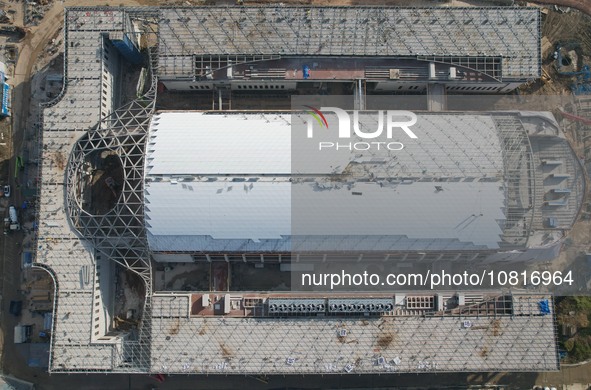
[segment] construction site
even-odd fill
[[[36,159],[34,219],[37,228],[27,240],[34,252],[34,267],[46,270],[54,285],[48,370],[52,373],[255,374],[361,374],[439,372],[555,371],[560,368],[553,295],[549,292],[500,289],[484,291],[416,291],[313,293],[291,291],[290,271],[300,263],[352,261],[373,264],[528,263],[534,268],[560,257],[572,230],[588,215],[586,167],[591,148],[585,133],[591,100],[587,99],[591,45],[567,31],[549,31],[548,20],[582,17],[529,7],[424,7],[420,8],[251,5],[195,7],[74,7],[65,9],[63,31],[53,37],[35,82],[43,88],[35,136],[27,140],[30,160]],[[372,110],[371,98],[396,95],[420,98],[415,128],[422,143],[407,143],[395,160],[384,153],[365,152],[312,167],[303,155],[295,156],[292,129],[306,124],[308,114],[293,109],[293,97],[350,95],[354,110]],[[565,106],[530,110],[516,108],[498,111],[456,110],[453,95],[529,94],[574,94]],[[345,231],[307,204],[338,205],[339,195],[361,195],[383,210],[364,221],[343,219],[341,223],[358,229]],[[45,6],[26,16],[39,21],[51,7]],[[395,225],[382,217],[407,209]],[[397,196],[398,209],[387,209],[392,196]],[[336,116],[326,115],[328,127],[336,127]]]

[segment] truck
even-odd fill
[[[18,216],[16,208],[14,206],[10,206],[9,208],[9,212],[8,217],[4,219],[5,231],[16,231],[20,230],[20,225],[18,221]]]
[[[31,332],[31,325],[22,325],[20,324],[15,326],[14,331],[14,343],[16,344],[23,343],[27,342],[30,336]]]

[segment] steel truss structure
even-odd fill
[[[150,122],[156,107],[157,85],[163,50],[167,56],[176,58],[176,39],[160,39],[163,16],[174,11],[155,8],[125,8],[123,12],[105,7],[90,8],[70,8],[66,14],[64,68],[64,90],[46,109],[61,102],[68,91],[84,101],[85,88],[100,90],[100,73],[93,73],[105,49],[95,42],[85,43],[84,37],[101,36],[101,40],[111,31],[135,34],[134,29],[139,25],[146,42],[148,60],[145,91],[142,96],[104,116],[100,104],[100,92],[88,95],[85,100],[97,99],[97,105],[76,105],[74,99],[50,114],[68,118],[44,118],[55,127],[45,128],[39,149],[46,161],[51,153],[69,152],[65,169],[57,169],[48,161],[45,172],[52,175],[43,179],[44,215],[62,215],[51,207],[61,208],[66,217],[56,234],[50,237],[38,237],[37,267],[48,270],[55,282],[54,324],[52,331],[50,372],[152,372],[160,367],[166,372],[166,360],[174,360],[168,372],[188,372],[183,357],[192,346],[197,360],[206,365],[209,358],[220,360],[219,365],[225,369],[225,357],[207,350],[218,344],[201,338],[200,328],[207,319],[157,315],[177,297],[172,294],[154,294],[149,252],[146,237],[144,202],[144,162]],[[96,260],[103,257],[138,275],[145,286],[143,307],[139,329],[123,335],[114,343],[93,340],[93,309],[97,304],[95,291],[100,290]],[[524,217],[532,218],[527,205],[535,202],[535,184],[531,171],[532,149],[523,126],[509,121],[515,119],[499,117],[497,121],[501,136],[506,164],[508,227],[504,230],[512,239],[526,241],[532,224],[522,223]],[[85,205],[84,198],[92,155],[105,151],[117,157],[123,172],[122,188],[114,206],[105,213],[92,212]],[[182,37],[175,37],[190,61],[191,76],[206,74],[209,70],[241,62],[263,61],[286,54],[274,44],[269,46],[275,53],[259,53],[258,49],[232,56],[224,46],[218,51],[186,54]],[[279,346],[284,345],[285,333],[277,330],[273,322],[236,319],[221,323],[207,337],[243,335],[246,341],[250,331],[264,333],[269,329],[268,337]],[[344,19],[345,13],[355,13],[354,24],[368,18],[376,22],[381,10],[370,8],[327,8],[325,18],[348,28],[353,27]],[[298,324],[280,324],[288,331],[301,328],[301,336],[314,335],[311,345],[322,339],[333,348],[347,350],[349,344],[335,343],[324,335],[334,333],[331,324],[318,321],[311,324],[312,333]],[[289,25],[289,18],[297,18],[301,24],[312,23],[309,12],[279,7],[274,16],[281,19],[269,24],[280,37],[278,27]],[[258,354],[267,338],[260,336],[261,345],[245,343],[252,350],[239,373],[253,373],[266,364]],[[235,39],[237,44],[251,44],[257,37],[245,37],[247,42],[220,24],[217,36],[208,43],[195,39],[192,43],[198,45],[217,45],[226,35]],[[351,321],[350,327],[365,333],[368,355],[380,332],[361,321]],[[403,27],[432,20],[430,12],[440,12],[429,9],[421,16],[417,10],[405,10],[408,17],[395,22]],[[515,78],[530,74],[537,69],[537,56],[513,64]],[[532,19],[514,21],[534,36],[539,29],[537,13]],[[422,326],[423,318],[408,319],[407,330],[420,325],[419,336],[429,339],[430,326]],[[482,62],[485,69],[500,78],[501,67],[495,58]],[[94,265],[94,278],[80,289],[81,272]],[[357,45],[355,39],[342,43],[343,55],[364,55],[368,53],[348,52],[351,47],[370,47]],[[261,11],[250,11],[240,23],[258,23]],[[173,20],[172,24],[190,26],[199,16],[191,9],[192,20],[180,18]],[[533,328],[516,328],[507,321],[508,334],[518,337],[524,329],[533,334]],[[211,8],[208,12],[222,15],[236,16],[231,8]],[[302,36],[291,49],[295,55],[305,46],[306,37]],[[180,323],[172,340],[161,330]],[[92,115],[75,123],[76,116],[82,117],[90,110],[101,116],[97,123]],[[417,44],[429,49],[437,37],[428,37]],[[106,26],[102,18],[110,13],[124,18],[111,17],[112,24]],[[488,20],[487,11],[467,17]],[[451,12],[441,11],[453,23],[460,24]],[[546,330],[552,320],[535,318]],[[505,21],[495,20],[501,31],[509,26]],[[380,40],[373,40],[377,54],[381,47]],[[318,31],[331,32],[330,23]],[[540,351],[547,351],[551,344],[540,345]],[[200,372],[216,372],[213,365]],[[390,48],[396,43],[392,40],[383,44]],[[512,40],[510,47],[519,46],[521,42]],[[389,318],[382,321],[394,324],[396,319]],[[51,232],[52,226],[46,225],[44,233]],[[458,328],[449,319],[449,329]],[[293,373],[280,367],[276,372]],[[101,17],[93,18],[92,12],[100,13]],[[319,50],[328,50],[322,42]],[[530,191],[524,199],[524,187]],[[76,257],[84,252],[87,258]],[[368,365],[367,372],[376,371]],[[411,367],[412,372],[424,370]],[[42,221],[38,208],[37,220]],[[325,20],[317,17],[315,23]],[[162,43],[172,44],[163,48]]]
[[[406,58],[454,64],[481,72],[497,80],[519,79],[523,80],[539,77],[541,67],[540,40],[541,17],[539,12],[532,8],[509,9],[496,7],[444,8],[438,7],[408,8],[359,6],[353,7],[303,7],[278,5],[270,7],[174,7],[161,9],[160,70],[162,76],[181,80],[201,77],[206,73],[229,66],[259,60],[305,56],[324,57],[373,57]]]
[[[116,110],[102,121],[76,144],[70,156],[67,174],[67,208],[72,222],[82,236],[92,241],[95,249],[103,253],[111,260],[140,276],[145,286],[145,292],[141,326],[137,340],[124,340],[121,360],[129,364],[128,370],[149,371],[150,362],[152,275],[144,225],[143,175],[146,140],[150,121],[155,108],[157,81],[155,70],[157,66],[157,47],[148,48],[149,61],[148,76],[150,83],[147,92],[141,97]],[[85,172],[87,157],[98,150],[108,150],[116,153],[122,164],[124,175],[121,193],[115,207],[103,215],[93,215],[82,207],[80,183]],[[157,14],[148,11],[140,13],[131,11],[131,16],[151,19],[152,26],[157,25]]]
[[[149,329],[152,288],[152,276],[143,223],[143,185],[142,180],[144,160],[143,156],[148,125],[154,109],[155,101],[156,84],[153,80],[150,90],[140,99],[136,100],[117,110],[101,122],[105,127],[99,126],[78,142],[70,157],[67,178],[67,208],[72,222],[83,237],[92,241],[95,249],[103,253],[111,260],[140,276],[144,283],[145,289],[143,316],[144,320],[140,329],[139,342],[127,341],[123,344],[127,349],[124,360],[144,369],[148,367],[149,362],[145,351],[149,351],[150,333]],[[84,173],[86,157],[97,150],[107,150],[115,152],[121,160],[125,177],[119,200],[113,209],[104,215],[93,215],[81,207],[79,181]]]
[[[534,210],[542,206],[536,195],[536,179],[533,152],[527,132],[518,117],[511,115],[498,115],[493,117],[496,124],[501,142],[505,171],[504,177],[506,194],[505,198],[506,206],[506,216],[503,239],[503,245],[507,247],[526,246],[533,224]]]
[[[137,273],[149,286],[151,277],[148,256],[146,252],[143,216],[143,160],[147,131],[155,105],[156,85],[156,78],[151,75],[152,80],[149,91],[142,97],[116,110],[79,141],[70,155],[67,174],[67,203],[70,219],[82,236],[93,241],[95,247],[123,266]],[[83,208],[81,184],[87,168],[87,157],[94,152],[103,150],[115,152],[122,164],[124,175],[123,186],[120,198],[114,208],[104,215],[92,214]]]
[[[143,204],[143,169],[147,130],[155,108],[157,86],[158,30],[158,8],[128,8],[120,15],[108,7],[91,8],[69,8],[65,20],[64,86],[59,96],[41,107],[50,110],[39,122],[46,123],[57,113],[63,113],[64,107],[57,108],[68,91],[73,102],[87,92],[79,87],[88,85],[88,98],[93,99],[95,78],[100,84],[100,72],[82,73],[85,66],[101,67],[97,58],[103,58],[105,48],[103,36],[118,29],[127,34],[137,34],[131,21],[141,25],[141,33],[152,45],[146,44],[147,60],[143,95],[104,116],[104,109],[100,109],[101,118],[74,144],[67,162],[64,187],[67,216],[79,236],[92,244],[95,260],[102,256],[137,274],[141,279],[145,288],[142,316],[137,334],[127,334],[118,346],[101,343],[94,345],[84,342],[76,345],[71,337],[57,345],[53,336],[50,352],[50,371],[57,372],[96,371],[114,370],[136,372],[149,371],[152,280],[149,254],[145,240]],[[82,207],[83,184],[89,154],[107,150],[115,154],[121,162],[124,177],[121,193],[114,207],[104,214],[93,214]],[[54,280],[55,288],[54,318],[58,318],[58,309],[63,310],[71,297],[80,297],[75,304],[93,309],[92,301],[87,301],[87,294],[72,294],[62,280],[64,276],[59,270],[70,262],[66,259],[60,263],[52,264],[45,259],[36,259],[36,265],[48,271]],[[76,112],[77,108],[73,106],[68,116],[74,124],[63,120],[54,126],[52,121],[39,138],[39,150],[49,154],[47,135],[56,134],[59,143],[68,134],[81,134],[80,126],[84,126],[84,112]],[[97,363],[95,368],[83,367],[80,361],[68,368],[63,362],[82,358],[87,351],[93,351]],[[57,355],[63,343],[72,349],[71,356],[62,358]],[[75,330],[64,321],[59,327],[65,335]],[[90,35],[102,37],[98,52],[94,40],[83,40]],[[99,288],[98,276],[94,276],[93,290]],[[47,189],[48,179],[54,182],[53,178],[39,179]],[[90,336],[93,322],[87,324],[86,334]],[[94,274],[98,275],[97,262],[93,260]],[[41,220],[38,206],[36,220]],[[59,151],[67,144],[55,146]],[[88,57],[79,57],[86,50]],[[57,329],[54,322],[52,333]],[[89,119],[97,114],[93,111]],[[38,238],[48,240],[53,238]]]

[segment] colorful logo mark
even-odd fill
[[[311,111],[306,112],[309,114],[314,118],[315,118],[322,128],[323,127],[324,127],[328,129],[328,123],[325,117],[320,110],[317,109],[311,106],[306,105],[302,106],[305,107],[313,111]]]

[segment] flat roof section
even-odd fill
[[[290,210],[291,206],[291,187],[289,182],[194,182],[174,184],[167,182],[146,183],[146,225],[152,237],[151,250],[185,250],[196,245],[192,241],[200,238],[216,240],[251,240],[256,242],[267,239],[283,240],[282,235],[289,235],[291,220]]]
[[[243,112],[201,112],[195,111],[177,112],[173,111],[156,114],[151,122],[146,157],[146,179],[151,180],[169,180],[174,177],[202,179],[231,175],[266,176],[278,176],[294,174],[307,175],[332,175],[344,173],[353,164],[373,162],[372,171],[376,177],[469,178],[473,181],[482,178],[501,178],[504,172],[504,163],[497,125],[492,114],[452,113],[419,113],[417,122],[411,129],[419,137],[416,141],[407,138],[401,130],[391,139],[404,141],[404,150],[392,152],[384,147],[365,151],[361,150],[351,153],[344,149],[327,149],[318,152],[318,141],[335,141],[334,132],[316,129],[313,138],[292,134],[292,120],[294,131],[305,131],[306,122],[313,119],[308,115],[301,113]],[[336,115],[326,112],[325,116],[330,128],[338,128]],[[363,118],[368,127],[377,127],[377,119],[369,115]],[[509,113],[510,118],[518,117],[518,113]]]
[[[539,76],[541,67],[540,33],[541,23],[539,8],[455,8],[444,7],[436,8],[349,7],[249,6],[245,7],[185,7],[160,9],[160,76],[185,78],[193,76],[194,66],[191,60],[195,57],[206,60],[218,56],[236,56],[234,62],[241,61],[239,56],[251,56],[250,60],[262,60],[274,57],[300,56],[427,57],[458,57],[470,57],[476,67],[477,58],[501,58],[502,78],[519,80]]]
[[[542,315],[537,304],[542,298],[527,296],[519,298],[519,312],[514,315],[476,316],[392,316],[352,318],[314,317],[278,318],[194,317],[183,314],[175,315],[176,310],[167,311],[166,318],[155,312],[152,318],[151,372],[227,374],[298,374],[341,373],[362,374],[375,373],[538,371],[549,371],[558,369],[558,363],[552,314]],[[153,304],[166,307],[175,297],[153,296]]]
[[[457,114],[420,114],[414,130],[420,138],[398,152],[386,150],[366,152],[332,151],[326,154],[312,155],[318,147],[306,138],[302,144],[292,138],[291,120],[302,119],[300,114],[244,113],[162,112],[152,120],[146,165],[145,201],[146,225],[150,249],[157,252],[246,251],[341,250],[386,251],[417,250],[467,250],[498,249],[502,238],[505,213],[504,163],[498,132],[491,115]],[[331,129],[336,117],[328,116]],[[376,177],[368,182],[362,178]]]
[[[291,151],[289,116],[258,114],[245,116],[216,114],[212,115],[192,112],[172,112],[155,115],[152,120],[150,131],[150,139],[147,147],[146,176],[168,175],[211,175],[215,176],[225,174],[241,175],[272,174],[283,175],[291,173],[290,155]]]
[[[185,183],[155,182],[146,184],[146,224],[150,248],[154,251],[245,251],[338,250],[444,250],[497,249],[503,232],[501,223],[504,219],[504,193],[497,183],[445,183],[446,191],[436,192],[432,183],[413,183],[383,187],[375,183],[356,183],[351,190],[345,186],[327,191],[318,190],[317,183],[263,182],[245,182],[218,181]],[[351,196],[355,191],[362,196]]]

